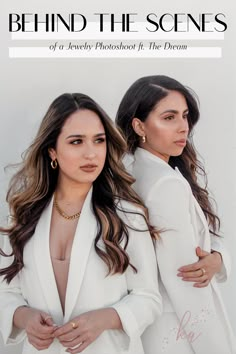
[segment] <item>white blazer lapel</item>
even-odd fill
[[[204,214],[200,206],[195,198],[193,197],[195,208],[196,212],[204,226],[203,244],[203,246],[202,246],[205,251],[209,251],[210,253],[211,246],[210,241],[210,237],[208,236],[209,232],[209,226],[206,219]]]
[[[96,219],[92,211],[91,206],[92,188],[91,188],[85,200],[81,213],[75,234],[71,252],[71,257],[70,264],[67,287],[65,305],[65,313],[64,322],[67,322],[69,320],[77,299],[78,297],[84,274],[91,247],[93,246],[96,234],[97,228]]]
[[[63,314],[60,301],[51,260],[49,242],[52,209],[53,205],[53,197],[50,203],[43,212],[40,218],[35,231],[34,238],[34,256],[39,279],[49,311],[53,318],[56,323],[62,323],[63,319]]]
[[[206,219],[204,214],[199,204],[193,194],[192,195],[193,206],[195,210],[195,214],[196,214],[198,218],[198,219],[195,221],[199,223],[199,218],[204,227],[204,235],[202,235],[202,248],[207,251],[211,250],[210,249],[210,238],[208,237],[206,237],[209,232],[209,226]],[[178,167],[175,167],[175,171],[179,174],[178,175],[184,179],[185,179],[184,177],[179,170]],[[196,226],[196,231],[198,228],[196,224]],[[192,194],[192,191],[191,192]]]

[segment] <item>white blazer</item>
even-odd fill
[[[163,300],[163,316],[157,319],[154,324],[149,327],[142,336],[145,354],[188,354],[192,353],[203,354],[227,354],[236,353],[234,338],[215,278],[214,277],[208,287],[202,288],[194,288],[192,282],[186,282],[177,276],[177,268],[198,261],[195,251],[197,245],[210,252],[211,248],[211,240],[207,222],[202,210],[193,195],[189,184],[177,168],[173,169],[163,160],[143,149],[138,148],[135,153],[132,169],[132,173],[136,180],[134,188],[144,201],[149,210],[150,222],[161,231],[161,239],[156,242],[156,256],[160,275],[159,287]],[[229,261],[222,245],[221,250],[224,259],[225,271],[229,268]],[[219,279],[225,278],[220,274]]]
[[[152,241],[148,232],[140,232],[129,229],[129,243],[127,249],[132,264],[138,269],[138,273],[134,273],[130,266],[124,274],[107,275],[107,266],[96,253],[94,247],[94,241],[97,231],[97,223],[91,208],[92,188],[86,198],[77,227],[72,248],[65,305],[65,314],[63,315],[51,261],[49,247],[49,234],[53,199],[41,216],[33,236],[26,245],[24,251],[24,267],[8,286],[1,278],[0,289],[0,328],[5,345],[19,343],[24,339],[23,354],[33,354],[38,352],[28,341],[24,330],[19,330],[13,326],[12,320],[15,311],[20,305],[25,305],[42,310],[50,314],[57,325],[61,325],[78,315],[91,310],[107,307],[113,307],[119,314],[124,330],[111,330],[105,331],[90,345],[82,352],[86,354],[104,354],[127,353],[131,354],[144,353],[140,336],[146,327],[151,324],[161,311],[161,301],[158,288],[155,254]],[[124,221],[133,227],[139,229],[144,229],[145,225],[142,216],[135,214],[127,214],[119,212]],[[40,353],[57,354],[65,353],[65,348],[55,339],[51,346],[45,350]],[[137,211],[138,209],[129,203],[120,201],[120,206],[125,210]],[[10,264],[12,259],[1,257],[1,268]],[[9,243],[5,241],[5,249],[7,253],[11,251]],[[102,240],[99,245],[103,247]]]

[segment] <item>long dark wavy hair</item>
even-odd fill
[[[207,177],[203,165],[198,161],[192,138],[194,125],[198,122],[200,114],[198,104],[198,99],[195,93],[190,89],[184,86],[175,79],[161,75],[143,77],[134,82],[125,94],[119,106],[116,118],[116,123],[127,141],[129,153],[133,154],[140,143],[140,137],[137,135],[132,126],[132,121],[135,116],[143,122],[147,119],[149,114],[154,110],[159,102],[168,95],[170,91],[177,91],[185,97],[189,112],[188,116],[189,132],[188,140],[185,148],[180,156],[171,156],[169,160],[169,165],[173,167],[177,166],[190,185],[193,193],[204,213],[210,227],[210,232],[219,237],[217,233],[220,227],[220,220],[214,212],[209,198],[209,194],[207,190]],[[198,173],[205,178],[205,187],[203,188],[198,184],[197,177]]]
[[[13,263],[8,267],[0,270],[0,274],[9,283],[24,266],[23,257],[23,251],[26,244],[33,235],[39,219],[44,209],[48,205],[57,186],[58,174],[58,169],[53,170],[50,165],[49,148],[55,148],[58,137],[65,122],[71,114],[78,110],[91,110],[98,115],[104,127],[106,135],[107,153],[104,168],[93,184],[92,203],[93,209],[98,225],[98,229],[94,246],[97,253],[108,266],[108,273],[123,273],[129,265],[136,271],[135,267],[130,262],[126,249],[129,238],[128,225],[124,223],[117,213],[117,200],[123,199],[141,207],[141,213],[147,222],[147,226],[153,236],[155,232],[147,221],[147,211],[139,197],[131,188],[134,179],[126,172],[122,163],[122,158],[127,149],[125,141],[108,116],[96,102],[86,95],[78,93],[70,94],[66,93],[61,95],[53,101],[42,121],[36,137],[30,147],[26,150],[20,168],[11,180],[6,198],[12,215],[12,224],[7,228],[0,228],[1,233],[8,235],[12,249],[12,255],[6,255],[0,248],[0,255],[5,256],[13,256]],[[100,238],[104,240],[105,250],[99,249],[98,244]],[[124,247],[120,245],[124,239]]]

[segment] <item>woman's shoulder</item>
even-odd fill
[[[144,201],[146,201],[148,197],[154,193],[154,194],[161,189],[167,191],[170,189],[175,191],[184,190],[188,193],[192,192],[190,186],[188,182],[177,169],[172,169],[167,163],[166,166],[164,164],[159,166],[143,170],[142,174],[138,175],[134,175],[136,182],[134,183],[134,187],[135,191],[139,194]]]
[[[136,153],[134,157],[132,172],[134,177],[139,184],[143,182],[147,185],[152,185],[161,179],[171,176],[176,177],[176,171],[166,162],[160,158],[154,155],[149,152],[142,149],[139,149]]]
[[[130,201],[125,200],[120,198],[117,198],[115,204],[116,202],[116,207],[117,211],[125,214],[126,213],[139,213],[143,214],[144,212],[142,208],[139,204],[134,203]]]
[[[190,187],[189,183],[179,171],[178,169],[172,169],[172,172],[170,173],[164,173],[159,175],[157,179],[156,177],[155,184],[154,182],[153,187],[156,186],[156,187],[159,186],[162,188],[167,188],[171,186],[178,188],[184,189],[188,189],[188,191]]]
[[[172,208],[176,208],[180,209],[184,206],[189,206],[191,202],[192,198],[192,191],[190,186],[186,179],[182,176],[177,174],[175,175],[170,175],[160,178],[149,190],[145,198],[145,203],[149,209],[151,205],[156,207],[161,205],[164,206],[169,205],[170,209]]]
[[[134,226],[141,225],[146,225],[145,218],[145,213],[143,208],[139,205],[123,199],[117,199],[116,202],[116,209],[117,213],[122,220],[130,225]]]

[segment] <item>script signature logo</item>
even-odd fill
[[[176,340],[177,341],[181,339],[183,340],[187,339],[189,343],[192,343],[197,340],[202,333],[196,333],[193,331],[189,331],[188,333],[185,329],[188,325],[191,320],[191,313],[190,311],[186,311],[183,316],[180,322],[177,333]]]

